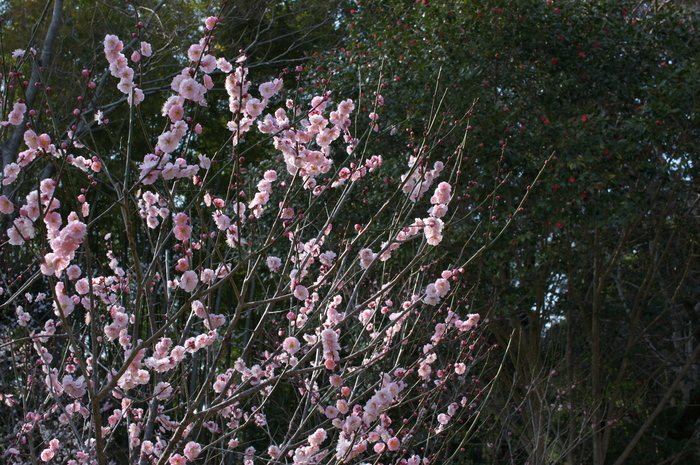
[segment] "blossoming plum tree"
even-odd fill
[[[187,49],[187,64],[170,81],[170,96],[146,95],[139,84],[146,58],[158,52],[138,37],[126,44],[114,34],[104,37],[102,52],[111,76],[104,82],[122,92],[129,117],[123,132],[112,136],[120,142],[106,151],[85,128],[118,131],[98,108],[93,122],[77,108],[73,128],[36,124],[37,110],[29,105],[16,84],[34,59],[34,49],[18,50],[6,62],[12,71],[3,77],[2,138],[21,132],[23,143],[15,159],[3,166],[1,205],[4,258],[14,263],[1,280],[2,307],[17,317],[2,336],[3,365],[13,372],[1,385],[4,463],[130,464],[242,463],[366,463],[427,464],[455,455],[479,422],[480,407],[489,391],[469,369],[474,359],[489,354],[476,329],[481,318],[459,303],[460,278],[471,257],[438,254],[443,235],[450,232],[452,186],[460,182],[461,147],[444,160],[431,160],[428,147],[418,148],[406,159],[405,174],[394,184],[381,182],[383,158],[403,155],[372,153],[372,140],[382,121],[355,111],[359,103],[327,91],[308,99],[296,91],[292,72],[254,86],[243,54],[231,60],[217,55],[214,34],[220,22],[216,15],[205,19],[202,38]],[[228,99],[230,137],[211,153],[198,152],[196,142],[213,123],[200,110],[223,99]],[[369,188],[384,192],[384,203],[353,210],[352,223],[344,212]],[[150,98],[163,101],[159,131],[144,122],[139,112]],[[255,165],[244,160],[251,149],[267,151],[266,159]],[[88,94],[96,88],[87,69],[80,77]],[[361,102],[377,111],[383,102],[379,94],[374,102]],[[147,144],[135,144],[137,132],[146,134]],[[43,88],[49,110],[52,96]]]

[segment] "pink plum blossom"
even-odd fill
[[[194,461],[201,452],[202,448],[200,444],[195,442],[191,441],[185,445],[183,452],[184,456],[190,461]]]
[[[180,286],[184,291],[189,293],[193,292],[197,285],[198,281],[198,277],[196,272],[189,270],[184,272],[180,280]]]
[[[291,355],[293,355],[299,351],[301,346],[298,339],[294,337],[288,337],[283,341],[282,348]]]
[[[46,449],[45,449],[41,452],[40,457],[43,462],[48,462],[53,459],[55,453],[52,449],[48,448]]]

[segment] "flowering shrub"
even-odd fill
[[[151,464],[222,463],[236,455],[237,462],[427,464],[454,455],[476,425],[488,390],[469,369],[483,347],[476,331],[480,318],[460,303],[461,275],[471,259],[454,254],[439,255],[436,251],[450,228],[453,185],[459,183],[460,153],[436,162],[426,147],[414,150],[397,182],[383,183],[383,159],[402,155],[371,153],[372,139],[381,128],[379,95],[368,118],[351,99],[338,98],[328,92],[307,99],[285,90],[285,73],[256,87],[249,79],[245,55],[230,62],[212,48],[217,17],[206,19],[204,37],[187,50],[188,65],[170,80],[171,95],[164,99],[160,133],[137,118],[140,105],[163,94],[145,95],[138,82],[146,59],[154,53],[148,42],[136,40],[127,45],[115,35],[105,36],[103,53],[111,76],[107,82],[123,93],[130,114],[124,146],[104,150],[76,125],[66,131],[36,127],[35,112],[19,96],[10,106],[10,86],[5,85],[4,137],[20,130],[25,144],[13,162],[4,165],[0,201],[6,257],[26,263],[26,270],[3,278],[3,307],[15,311],[16,323],[2,338],[2,363],[15,373],[0,393],[7,436],[1,446],[4,463],[130,463]],[[231,116],[226,126],[231,136],[213,153],[199,153],[195,144],[210,124],[197,109],[219,103],[223,83]],[[94,124],[81,109],[74,110],[76,122],[112,130],[105,114],[96,108]],[[377,190],[384,203],[356,205],[368,189]],[[15,77],[34,51],[16,51]],[[246,163],[245,155],[252,149],[266,151],[265,161]],[[136,130],[149,134],[146,147],[133,143]],[[82,77],[89,92],[96,88],[87,69]]]

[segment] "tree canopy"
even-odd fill
[[[492,429],[482,432],[484,456],[497,463],[525,462],[534,463],[621,463],[627,459],[642,463],[690,463],[697,459],[697,417],[693,406],[698,400],[698,206],[698,18],[694,7],[611,1],[545,2],[515,0],[498,2],[402,1],[362,1],[345,10],[346,49],[327,56],[323,71],[353,86],[359,75],[368,81],[382,75],[387,109],[380,117],[385,154],[404,154],[416,148],[395,145],[389,127],[415,135],[416,143],[447,148],[466,131],[463,170],[470,182],[461,183],[459,216],[466,242],[453,242],[451,256],[488,247],[470,270],[470,308],[490,314],[490,331],[510,362],[500,371],[491,411]],[[510,215],[528,189],[532,195],[522,206],[525,215],[510,223]],[[443,115],[437,123],[426,118],[437,107]],[[547,172],[534,183],[539,166],[547,162]],[[509,228],[496,239],[496,234],[506,222]]]
[[[353,230],[375,236],[364,245],[378,249],[416,211],[431,208],[430,196],[391,204],[407,181],[406,166],[423,177],[438,162],[451,166],[452,199],[448,218],[452,235],[427,254],[395,300],[441,277],[441,272],[464,265],[459,285],[452,292],[449,310],[481,314],[488,323],[471,342],[484,349],[470,367],[471,378],[459,385],[467,395],[489,392],[477,415],[463,417],[466,426],[432,444],[434,455],[460,464],[503,463],[553,464],[696,463],[700,454],[700,269],[699,253],[700,21],[695,4],[601,0],[571,1],[510,0],[477,2],[453,0],[282,1],[166,2],[11,1],[2,4],[2,114],[5,121],[20,97],[35,111],[29,126],[0,128],[4,168],[17,161],[23,131],[30,126],[70,145],[79,140],[104,162],[116,181],[91,187],[93,207],[109,209],[115,198],[125,194],[138,205],[137,192],[122,191],[139,165],[127,149],[135,145],[153,151],[166,114],[160,114],[173,78],[186,66],[199,67],[188,56],[188,47],[201,37],[206,16],[219,17],[211,49],[233,62],[245,54],[251,69],[268,78],[285,77],[284,97],[310,106],[314,95],[355,99],[356,152],[332,151],[333,162],[360,165],[374,155],[383,157],[381,182],[348,192],[327,193],[328,205],[344,205],[336,212],[312,200],[299,225],[321,234],[331,217],[345,228],[338,244],[346,244]],[[227,203],[240,192],[256,190],[252,174],[263,173],[283,160],[266,146],[266,134],[248,135],[245,148],[223,162],[209,188],[228,190]],[[128,32],[125,48],[136,53],[142,40],[152,44],[155,54],[142,60],[138,86],[149,98],[138,106],[126,106],[127,96],[115,88],[103,55],[104,34]],[[226,98],[193,108],[194,120],[211,123],[187,144],[187,157],[222,155],[222,142],[231,138]],[[397,250],[393,261],[363,273],[353,284],[370,295],[415,264],[413,248]],[[275,331],[263,328],[264,317],[251,312],[236,328],[241,337],[227,358],[252,357],[253,347],[279,342]],[[7,271],[0,286],[12,293],[38,268],[37,249],[3,247]],[[129,215],[113,216],[114,243],[158,254],[158,237],[123,230]],[[258,283],[247,289],[253,301],[274,294],[276,274],[251,268],[230,279]],[[63,168],[31,165],[22,176],[22,187],[51,176]],[[201,188],[173,190],[170,208],[196,204]],[[239,297],[233,285],[216,295],[217,312]],[[417,318],[413,331],[432,332],[438,311]],[[260,237],[280,226],[275,218],[261,218],[252,236]],[[3,316],[4,334],[20,334],[14,313]],[[396,408],[407,418],[424,404],[407,402]],[[426,391],[432,400],[457,399],[457,391],[439,394],[437,389]],[[2,193],[14,201],[26,192],[6,184]],[[279,404],[295,397],[293,388],[276,392]],[[4,376],[0,394],[13,392],[12,374]],[[442,357],[446,360],[461,349],[446,344]],[[182,384],[194,392],[199,378],[195,374]],[[3,216],[3,242],[14,218]],[[222,82],[215,83],[211,95],[226,95]],[[127,254],[116,258],[137,268],[137,260]],[[367,206],[393,205],[373,216]],[[256,446],[272,439],[249,434]],[[61,185],[76,198],[80,187]],[[215,228],[202,214],[196,224]],[[405,353],[419,358],[416,344]],[[277,252],[278,243],[260,247]],[[12,426],[0,428],[10,438]]]

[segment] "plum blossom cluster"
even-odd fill
[[[291,118],[302,117],[297,124],[290,123],[290,115],[282,107],[276,111],[274,117],[268,114],[259,126],[261,133],[274,133],[274,147],[282,153],[289,174],[302,177],[304,188],[314,190],[314,194],[318,195],[324,190],[324,186],[317,186],[316,178],[322,174],[328,173],[333,163],[330,157],[332,143],[342,135],[346,145],[346,152],[352,153],[357,142],[348,131],[351,124],[350,115],[355,108],[351,100],[342,100],[327,118],[324,114],[331,100],[329,93],[312,98],[311,110],[305,115],[288,99],[286,107],[293,112]],[[338,180],[350,178],[355,168],[354,164],[349,168],[341,168]],[[338,181],[333,186],[342,185]],[[362,176],[356,176],[356,180]]]
[[[423,229],[427,243],[434,246],[439,244],[443,240],[442,231],[444,227],[444,223],[441,218],[446,214],[451,197],[451,185],[445,181],[439,184],[430,200],[432,205],[428,212],[430,216],[423,220]]]
[[[350,163],[349,167],[344,167],[340,169],[337,179],[332,182],[331,187],[338,187],[344,185],[349,179],[352,183],[358,181],[364,178],[367,174],[372,172],[379,168],[383,162],[381,155],[373,155],[373,156],[365,160],[364,164],[357,164],[353,162]],[[351,150],[352,145],[348,146]]]
[[[23,99],[19,99],[13,106],[13,108],[8,115],[8,120],[6,121],[0,122],[0,126],[4,126],[13,125],[17,126],[23,122],[25,113],[27,111],[27,107],[25,102]]]
[[[381,381],[382,385],[364,405],[356,405],[350,410],[344,401],[338,401],[338,416],[332,420],[333,425],[341,431],[335,450],[337,460],[342,463],[348,463],[371,448],[376,454],[381,454],[387,451],[397,451],[401,445],[401,440],[394,435],[394,431],[391,427],[392,421],[384,412],[388,409],[406,387],[403,381],[394,379],[388,374],[384,374]],[[403,373],[403,369],[397,369],[396,373]]]
[[[47,462],[51,460],[59,449],[61,443],[55,438],[49,442],[49,447],[45,449],[41,452],[40,457],[42,461]]]
[[[478,323],[480,319],[480,315],[476,313],[472,314],[468,314],[466,320],[462,320],[456,312],[449,311],[446,320],[446,324],[453,327],[457,329],[458,333],[461,334],[471,331]]]
[[[185,116],[186,105],[189,101],[203,106],[207,105],[205,98],[207,91],[213,88],[214,84],[211,75],[217,68],[225,72],[231,72],[231,65],[223,58],[217,60],[213,55],[208,53],[211,39],[208,35],[189,48],[188,55],[194,67],[185,67],[171,82],[171,89],[177,93],[168,98],[162,108],[162,115],[170,119],[170,128],[158,136],[155,153],[147,154],[139,167],[141,184],[153,184],[160,176],[165,180],[191,178],[201,169],[210,169],[211,161],[206,155],[200,154],[197,163],[190,164],[183,158],[179,157],[173,160],[171,154],[176,151],[184,137],[190,132],[201,135],[202,129],[199,123],[188,125]],[[110,64],[110,69],[113,75],[120,78],[119,89],[126,93],[134,92],[134,99],[136,104],[143,100],[144,96],[142,91],[133,84],[133,70],[127,66],[127,59],[121,52],[124,44],[115,36],[108,36],[105,40],[105,54]],[[139,62],[142,56],[151,56],[151,47],[147,42],[141,42],[141,53],[135,51],[131,61]]]
[[[450,270],[445,270],[441,273],[441,277],[437,279],[434,283],[429,284],[426,286],[425,295],[423,298],[423,302],[429,305],[433,306],[438,304],[442,298],[446,296],[450,289],[449,279],[454,275],[454,271]]]
[[[468,314],[466,320],[461,320],[458,314],[451,310],[449,310],[443,324],[438,322],[435,326],[433,335],[431,337],[430,342],[423,347],[423,355],[418,363],[418,375],[425,380],[429,380],[433,371],[431,366],[437,359],[436,346],[446,339],[447,333],[453,327],[459,335],[471,331],[478,323],[480,319],[480,314]],[[455,372],[459,375],[463,374],[466,368],[462,362],[455,365]]]
[[[408,165],[410,169],[409,173],[402,175],[401,180],[403,184],[402,187],[403,192],[408,195],[409,198],[413,203],[422,198],[424,194],[428,191],[434,181],[444,169],[444,163],[440,161],[435,162],[432,169],[427,169],[421,162],[424,158],[411,155],[409,159]]]
[[[336,363],[339,359],[339,351],[340,347],[338,341],[338,334],[334,330],[327,328],[321,333],[321,337],[323,348],[323,357],[325,361],[324,364],[327,369],[331,370],[336,367]]]
[[[308,464],[317,463],[325,457],[329,453],[326,451],[321,451],[321,446],[326,440],[328,435],[325,429],[319,428],[307,437],[307,444],[301,446],[295,449],[292,458],[294,464],[304,465]],[[267,450],[271,458],[278,459],[280,455],[279,448],[275,447]]]
[[[184,447],[183,450],[183,455],[178,454],[174,454],[168,462],[172,465],[185,465],[187,461],[194,462],[201,452],[203,447],[200,444],[193,441],[189,441]]]
[[[159,225],[162,220],[170,216],[170,211],[167,207],[167,201],[158,192],[144,191],[141,196],[138,203],[140,216],[144,218],[149,228],[154,229]]]
[[[204,198],[204,202],[207,207],[213,207],[212,217],[218,230],[225,233],[227,245],[232,248],[247,244],[246,240],[240,238],[239,233],[239,227],[244,224],[247,220],[246,212],[247,208],[245,203],[239,201],[231,203],[227,209],[225,200],[219,197],[213,196],[206,192]],[[261,206],[259,212],[263,211]]]
[[[310,274],[311,266],[316,263],[320,264],[319,282],[322,281],[325,273],[334,263],[337,254],[331,250],[323,250],[327,235],[333,229],[330,224],[318,238],[313,238],[305,242],[300,241],[295,234],[290,234],[288,237],[296,253],[290,257],[290,261],[294,266],[291,270],[289,276],[291,280],[291,286],[296,292],[300,292],[299,300],[304,300],[308,297],[308,293],[303,290],[296,291],[296,289],[304,279]]]
[[[369,248],[364,248],[359,251],[359,264],[362,269],[368,269],[377,258],[383,262],[387,261],[392,257],[392,253],[398,249],[403,244],[419,233],[425,226],[424,220],[416,219],[411,225],[401,229],[391,241],[382,242],[380,252],[375,253]]]
[[[269,104],[271,98],[282,90],[283,83],[282,79],[276,79],[260,85],[258,89],[261,98],[256,98],[249,92],[251,84],[247,79],[248,69],[241,66],[236,67],[235,72],[231,73],[231,66],[227,65],[222,71],[227,73],[225,87],[229,97],[229,107],[234,116],[227,125],[234,135],[233,142],[234,146],[240,142],[245,134],[253,127],[257,120],[260,131],[264,133],[273,133],[277,127],[270,115],[265,115],[264,119],[258,121],[258,118]],[[282,125],[287,121],[282,109],[275,113]],[[238,60],[241,64],[246,59],[244,55]]]
[[[16,162],[6,164],[3,173],[3,185],[11,185],[17,178],[22,169],[26,167],[36,159],[45,155],[51,155],[56,158],[60,158],[65,151],[57,148],[52,142],[51,137],[47,134],[37,135],[35,131],[31,129],[27,129],[24,133],[24,141],[28,149],[20,152],[17,157]],[[75,157],[69,156],[67,161],[72,164],[79,167],[85,171],[89,168],[93,168],[94,162],[94,171],[100,171],[102,165],[97,158],[89,159],[82,157]]]
[[[118,89],[125,94],[130,105],[138,105],[144,100],[145,96],[143,91],[134,83],[135,73],[134,69],[128,66],[129,62],[123,52],[124,46],[123,42],[115,35],[107,35],[103,41],[105,55],[109,63],[109,69],[112,76],[120,79]],[[152,52],[151,44],[142,41],[140,51],[134,51],[131,57],[132,62],[137,63],[140,61],[142,56],[150,56]]]
[[[447,213],[449,203],[451,199],[451,185],[446,182],[441,182],[436,189],[434,194],[430,199],[432,206],[428,211],[429,217],[422,219],[415,219],[414,223],[398,232],[393,240],[381,243],[382,250],[378,253],[374,253],[370,248],[364,248],[359,251],[359,262],[362,269],[367,269],[374,261],[377,257],[381,261],[386,261],[390,259],[393,252],[399,248],[401,244],[405,242],[422,230],[424,233],[426,241],[429,245],[434,246],[438,245],[443,239],[442,232],[444,228],[444,222],[441,218]],[[439,173],[443,168],[441,164],[438,168],[432,171]],[[433,291],[431,294],[437,295]]]
[[[140,173],[140,178],[145,185],[152,184],[157,180],[159,176],[166,180],[190,178],[200,171],[200,164],[188,164],[185,159],[179,157],[172,161],[171,160],[170,152],[174,151],[186,133],[186,128],[185,123],[181,124],[176,123],[171,126],[171,130],[159,136],[157,147],[158,154],[147,154],[139,167]]]
[[[219,314],[213,314],[208,311],[206,307],[201,301],[197,300],[193,301],[191,305],[194,313],[197,317],[201,318],[203,323],[204,327],[210,330],[216,329],[221,326],[225,323],[226,319],[225,315]]]
[[[67,269],[75,256],[75,253],[83,241],[87,232],[87,225],[80,220],[79,215],[72,211],[68,216],[67,223],[62,229],[63,219],[57,210],[60,205],[59,199],[54,198],[53,193],[57,183],[49,178],[41,182],[39,191],[33,191],[27,197],[27,203],[24,208],[29,213],[27,219],[32,219],[36,214],[37,218],[41,209],[40,205],[44,207],[43,220],[46,230],[46,234],[52,251],[44,255],[44,262],[41,266],[41,271],[44,275],[60,277],[63,270]],[[34,237],[33,226],[25,222],[25,228],[22,240]],[[81,212],[82,217],[89,213],[89,205],[84,201],[84,207]],[[11,242],[20,245],[19,241],[12,242],[12,235]]]
[[[424,465],[435,459],[428,439],[456,423],[469,401],[457,399],[471,355],[463,347],[480,318],[476,313],[463,317],[452,307],[431,335],[426,331],[459,285],[453,264],[422,291],[419,276],[427,260],[415,260],[409,284],[400,278],[404,262],[387,264],[386,273],[373,274],[372,263],[391,261],[393,252],[423,232],[418,251],[440,244],[454,185],[442,181],[435,189],[427,219],[415,219],[410,207],[390,228],[354,227],[338,212],[355,187],[382,169],[383,156],[365,154],[350,121],[356,104],[350,99],[334,100],[330,92],[312,97],[308,106],[289,100],[273,111],[272,100],[284,91],[281,77],[253,87],[241,56],[236,66],[216,54],[210,34],[187,49],[188,65],[174,77],[162,110],[166,130],[153,137],[155,148],[143,157],[125,199],[100,212],[91,211],[87,187],[75,198],[65,198],[61,177],[41,180],[17,206],[15,197],[0,196],[0,213],[12,216],[6,233],[10,245],[40,244],[43,253],[35,264],[37,278],[51,284],[47,295],[31,294],[15,307],[16,320],[31,342],[31,386],[47,401],[22,415],[10,463],[27,463],[30,432],[46,431],[37,450],[43,462],[100,465],[114,438],[125,438],[129,463],[183,465],[209,462],[217,453],[236,453],[246,465],[266,461],[300,464],[375,462]],[[73,165],[69,176],[109,184],[110,178],[98,157],[73,155],[55,147],[49,136],[29,129],[24,134],[27,149],[4,175],[9,184],[30,163],[49,153]],[[216,78],[224,81],[232,117],[227,126],[234,138],[211,156],[196,152],[187,141],[203,133],[191,109],[213,100]],[[145,41],[127,58],[123,42],[109,34],[103,44],[110,70],[131,106],[144,101],[136,74],[152,51]],[[246,171],[238,151],[246,134],[255,131],[268,137],[278,157],[273,168]],[[412,203],[419,201],[446,167],[439,161],[429,170],[415,157],[401,187]],[[275,419],[275,429],[268,426],[270,410],[282,398],[299,402]],[[243,442],[254,427],[270,437],[263,448]],[[118,212],[106,235],[95,216],[112,214]],[[382,222],[372,208],[367,208],[365,225]],[[42,328],[40,305],[56,314]],[[431,417],[423,400],[429,397],[440,406]],[[205,20],[206,35],[218,26],[217,17]],[[114,225],[124,222],[127,230],[112,240]],[[279,424],[287,422],[290,431],[278,435]],[[380,117],[374,111],[369,118],[374,129]],[[377,254],[364,244],[382,244]],[[452,345],[456,358],[441,348]],[[18,107],[15,121],[27,111]]]
[[[277,174],[275,170],[267,170],[264,174],[262,179],[257,184],[258,191],[254,196],[248,206],[254,216],[258,218],[262,215],[263,207],[269,202],[270,194],[272,190],[273,184],[277,179]]]

